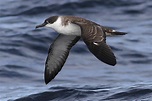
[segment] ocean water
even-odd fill
[[[152,101],[152,29],[152,0],[1,0],[0,3],[0,71],[0,101]],[[88,50],[83,41],[79,41],[72,49],[66,63],[59,74],[47,85],[45,85],[43,76],[45,62],[48,52],[49,46],[58,34],[52,30],[48,28],[35,29],[35,26],[43,22],[47,18],[54,15],[70,15],[79,16],[93,21],[105,26],[111,27],[117,30],[127,32],[128,34],[124,36],[107,37],[107,44],[110,45],[116,56],[118,62],[116,66],[110,66],[105,64],[94,57]]]

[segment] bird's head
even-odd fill
[[[43,27],[51,27],[53,24],[58,18],[58,16],[53,16],[48,18],[41,24],[36,26],[36,28]]]

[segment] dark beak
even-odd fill
[[[36,28],[43,27],[47,24],[45,23],[39,25],[37,25]]]

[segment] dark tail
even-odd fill
[[[106,34],[106,36],[121,35],[124,35],[128,33],[125,32],[119,32],[110,28],[106,27],[101,26],[103,27],[102,28]]]
[[[110,35],[124,35],[128,33],[123,32],[119,32],[115,31],[117,32],[110,32]],[[106,34],[107,36],[107,33]],[[109,33],[108,34],[109,36]]]

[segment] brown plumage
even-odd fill
[[[80,38],[81,37],[87,46],[90,51],[91,52],[95,55],[94,56],[103,62],[110,65],[114,66],[116,63],[116,58],[110,47],[106,44],[106,36],[119,35],[123,35],[127,34],[123,32],[119,32],[110,28],[102,26],[94,22],[87,20],[83,18],[72,16],[54,16],[45,20],[45,21],[43,24],[36,26],[36,28],[45,26],[50,27],[57,31],[60,34],[51,45],[49,51],[48,56],[46,61],[45,72],[45,81],[46,85],[48,83],[56,76],[63,66],[69,54],[71,48],[77,43]]]

